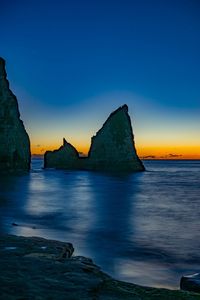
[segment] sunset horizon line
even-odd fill
[[[156,146],[150,145],[142,146],[135,143],[135,147],[138,155],[140,159],[145,160],[196,160],[200,160],[200,146],[191,146],[179,145],[181,146],[175,145],[167,146],[161,145],[159,146],[155,145]],[[44,145],[40,144],[34,145],[31,146],[31,150],[32,156],[36,155],[39,156],[43,156],[46,151],[53,151],[59,149],[62,145],[62,143],[54,143],[56,144]],[[69,143],[75,147],[78,152],[80,156],[85,156],[87,158],[90,147],[88,144],[83,146],[84,145],[79,145],[76,143],[71,143],[69,140]]]
[[[149,155],[143,156],[139,154],[138,153],[138,157],[142,160],[175,160],[173,161],[177,160],[181,161],[182,160],[200,160],[200,155],[169,155],[171,154],[158,156],[154,155]],[[31,156],[34,157],[43,157],[46,151],[42,153],[31,153]],[[80,156],[87,157],[88,155],[79,152]],[[57,150],[56,148],[55,150]]]

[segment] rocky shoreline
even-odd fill
[[[103,299],[107,300],[124,299],[145,299],[174,300],[180,299],[195,300],[200,299],[200,294],[177,290],[177,291],[172,290],[144,287],[116,280],[112,278],[101,270],[99,266],[95,265],[91,259],[79,256],[72,256],[74,249],[72,243],[67,243],[35,237],[20,237],[12,235],[0,235],[0,244],[0,299],[7,300],[20,299],[26,300],[61,299],[74,300],[83,299],[99,300]]]

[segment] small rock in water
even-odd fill
[[[195,274],[184,276],[181,278],[180,285],[180,287],[182,290],[191,291],[195,292],[200,293],[200,273],[195,273]]]
[[[20,226],[16,223],[12,223],[12,226]]]

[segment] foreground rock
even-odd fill
[[[87,158],[79,157],[75,148],[70,144],[66,142],[63,145],[60,149],[53,151],[46,151],[44,158],[44,167],[47,168],[74,169],[78,169],[102,171],[143,171],[144,167],[136,152],[133,133],[127,105],[124,105],[112,113],[106,121],[103,126],[92,139],[91,146]]]
[[[173,291],[162,289],[143,287],[133,284],[115,280],[105,273],[88,258],[77,256],[71,256],[73,252],[73,248],[72,244],[38,238],[28,238],[5,235],[0,237],[0,280],[1,284],[0,289],[0,299],[12,300],[17,299],[53,299],[82,300],[86,299],[95,300],[119,300],[140,299],[149,300],[153,299],[158,300],[176,300],[180,299],[195,300],[200,299],[200,295],[198,294],[181,291]]]
[[[196,273],[196,274],[185,276],[182,277],[181,280],[180,284],[180,288],[183,290],[191,291],[200,293],[200,273]]]
[[[9,88],[9,84],[6,73],[5,68],[5,61],[0,57],[0,171],[8,171],[23,170],[27,171],[30,167],[30,161],[31,157],[30,150],[30,143],[28,135],[24,127],[23,123],[20,119],[20,117],[17,100],[15,96]]]

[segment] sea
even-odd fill
[[[143,161],[147,171],[129,174],[92,172],[86,171],[44,170],[42,159],[34,158],[32,162],[31,172],[27,174],[0,176],[0,233],[6,233],[25,236],[38,236],[73,243],[75,250],[74,254],[89,257],[107,273],[117,279],[139,284],[144,286],[163,287],[173,289],[178,289],[181,276],[200,272],[200,161],[155,161]]]

